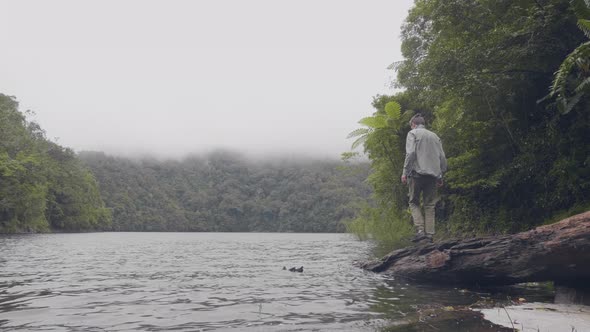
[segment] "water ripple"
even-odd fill
[[[3,254],[0,275],[0,327],[6,331],[28,330],[33,331],[200,331],[231,329],[271,330],[350,329],[366,330],[366,326],[381,320],[383,314],[372,310],[371,291],[381,284],[381,278],[352,267],[352,261],[365,259],[368,255],[368,245],[341,234],[138,233],[95,233],[91,234],[61,234],[0,237],[0,250]],[[304,266],[303,274],[282,270],[282,266]]]

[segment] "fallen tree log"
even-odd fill
[[[511,235],[466,239],[456,239],[419,245],[396,250],[379,260],[362,264],[362,268],[372,271],[385,273],[421,282],[470,285],[503,285],[539,281],[554,281],[558,284],[576,286],[587,286],[590,281],[590,211],[571,217],[554,224],[538,227],[529,231]]]

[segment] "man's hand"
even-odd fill
[[[403,175],[401,177],[401,181],[404,185],[407,184],[407,176]]]
[[[437,187],[442,187],[444,184],[444,182],[442,178],[441,179],[437,179],[437,182],[436,183]]]

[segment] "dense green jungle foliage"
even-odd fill
[[[113,214],[113,231],[192,231],[337,232],[344,231],[343,221],[354,217],[359,203],[367,200],[371,190],[366,182],[369,167],[368,163],[344,163],[337,161],[277,161],[273,162],[249,161],[235,154],[227,152],[217,152],[201,157],[195,156],[179,161],[161,161],[153,159],[132,160],[93,152],[83,152],[78,155],[94,173],[99,183],[103,199]]]
[[[24,114],[19,111],[17,101],[12,97],[0,94],[0,233],[62,231],[78,231],[104,229],[110,227],[111,218],[109,210],[105,208],[99,193],[95,179],[88,169],[83,166],[72,151],[47,140],[42,130],[36,123],[27,121]]]
[[[362,216],[348,226],[359,235],[372,236],[384,242],[398,242],[411,233],[409,214],[407,208],[407,189],[400,181],[405,153],[405,137],[409,129],[408,119],[418,111],[426,116],[427,125],[442,138],[449,165],[437,210],[437,233],[459,235],[499,233],[520,231],[554,219],[558,214],[565,215],[590,208],[590,52],[588,42],[590,35],[590,8],[584,0],[501,0],[416,0],[403,26],[402,49],[404,60],[393,64],[391,68],[397,70],[397,80],[393,83],[404,91],[391,96],[376,96],[373,103],[376,110],[373,116],[359,121],[364,127],[352,133],[350,137],[357,137],[371,160],[374,172],[369,179],[373,187],[377,207],[363,209]]]

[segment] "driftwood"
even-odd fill
[[[376,272],[381,272],[421,282],[445,284],[484,285],[503,285],[526,282],[543,281],[555,281],[558,285],[587,286],[590,281],[590,211],[571,217],[554,224],[538,227],[529,231],[511,235],[446,241],[413,246],[394,251],[380,260],[362,264],[363,268]]]

